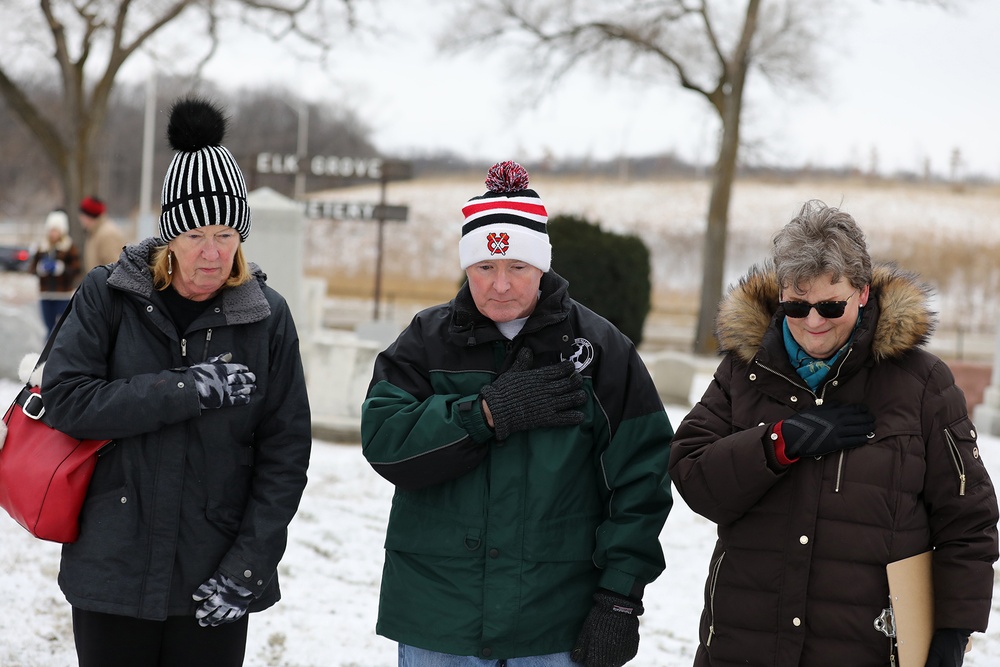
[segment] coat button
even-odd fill
[[[147,313],[149,313],[153,312],[153,306],[151,305],[147,305],[146,309]]]
[[[778,438],[778,434],[776,432],[772,432],[770,435],[770,439],[775,442]]]
[[[259,580],[256,582],[258,586],[262,586],[264,582],[261,580]]]
[[[123,496],[120,499],[121,504],[126,504],[127,502],[127,497]]]
[[[749,376],[749,380],[751,381],[755,381],[757,378],[756,374],[755,373],[751,373]]]
[[[492,649],[488,647],[484,647],[481,651],[481,655],[486,658],[488,658],[493,655],[492,654]]]
[[[798,399],[797,396],[791,396],[790,401],[793,403],[797,403]]]
[[[249,578],[253,575],[252,574],[251,570],[247,569],[249,570],[245,570],[244,573],[243,572],[245,578]]]
[[[797,627],[801,626],[801,621],[799,617],[792,618],[792,622],[793,626]]]
[[[177,383],[177,387],[181,389],[182,389],[185,387],[185,383],[182,381],[181,381]]]
[[[970,434],[972,438],[976,438],[976,431],[971,429]]]
[[[491,558],[497,558],[499,555],[499,550],[495,548],[491,548],[493,549],[490,549],[489,554]]]
[[[973,457],[976,459],[980,458],[979,457],[979,451],[978,447],[974,447],[973,450]]]
[[[808,544],[809,540],[808,536],[804,535],[801,535],[799,539],[800,544],[804,545]]]

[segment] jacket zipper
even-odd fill
[[[710,621],[708,637],[706,643],[706,647],[710,647],[714,633],[714,599],[720,568],[725,555],[724,551],[717,560],[713,569],[709,594],[709,599]]]
[[[209,347],[212,337],[212,330],[210,327],[207,331],[206,336],[204,352],[204,358],[208,358]],[[186,362],[187,359],[187,338],[182,338],[180,342],[180,349],[182,357]]]
[[[952,458],[958,472],[960,484],[959,491],[959,496],[964,496],[966,487],[966,474],[963,460],[962,460],[958,446],[948,429],[944,429],[944,432]]]
[[[825,393],[826,389],[830,382],[837,380],[841,371],[849,356],[853,350],[853,346],[847,349],[844,359],[838,364],[835,375],[824,383],[819,396],[806,386],[804,387],[777,371],[770,368],[756,359],[755,362],[758,366],[787,381],[797,387],[802,388],[809,392],[813,397],[817,406],[822,405],[824,401]],[[844,460],[845,456],[845,451],[841,450],[839,454],[834,493],[839,493],[841,484]]]
[[[834,492],[839,493],[841,484],[842,474],[845,452],[844,450],[841,450],[839,454],[838,466],[837,471],[835,487]]]

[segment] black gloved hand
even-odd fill
[[[594,604],[585,620],[571,655],[571,660],[589,667],[620,667],[636,656],[639,642],[639,617],[644,610],[640,602],[602,589],[593,596]]]
[[[863,445],[874,431],[875,420],[866,406],[858,404],[849,405],[830,403],[824,404],[807,409],[779,423],[787,457],[792,460],[804,456],[822,456],[830,453]]]
[[[586,402],[586,393],[581,388],[584,379],[575,369],[573,362],[566,360],[556,364],[531,370],[533,355],[529,348],[523,347],[518,353],[514,364],[491,383],[482,388],[481,395],[486,403],[492,418],[497,440],[505,440],[512,432],[544,427],[569,426],[582,423],[584,416],[581,411],[572,409]]]
[[[202,410],[232,406],[245,405],[250,402],[250,394],[256,389],[255,376],[245,365],[230,363],[232,356],[230,352],[210,358],[206,361],[190,367],[193,372]]]
[[[928,657],[925,667],[962,667],[965,649],[971,630],[946,628],[936,630],[933,634]]]
[[[227,576],[217,571],[211,578],[202,584],[192,596],[194,600],[202,603],[195,612],[199,625],[203,627],[216,626],[238,620],[247,613],[248,608],[254,597],[252,592],[243,587]]]

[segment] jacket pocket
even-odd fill
[[[235,537],[239,530],[243,516],[243,511],[235,507],[210,499],[209,499],[205,511],[206,518],[224,534],[230,537]]]
[[[558,520],[525,523],[523,535],[523,556],[525,561],[544,562],[592,561],[596,547],[595,532],[601,517],[584,515],[570,517],[565,517]]]
[[[481,518],[437,511],[424,506],[400,501],[394,498],[384,542],[384,549],[403,553],[460,558],[478,557],[484,553],[484,530]]]

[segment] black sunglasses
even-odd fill
[[[815,308],[818,314],[825,319],[835,319],[843,316],[849,301],[860,290],[856,290],[845,301],[825,301],[816,303],[812,303],[803,301],[781,301],[780,305],[787,317],[798,319],[807,317],[811,309]]]

